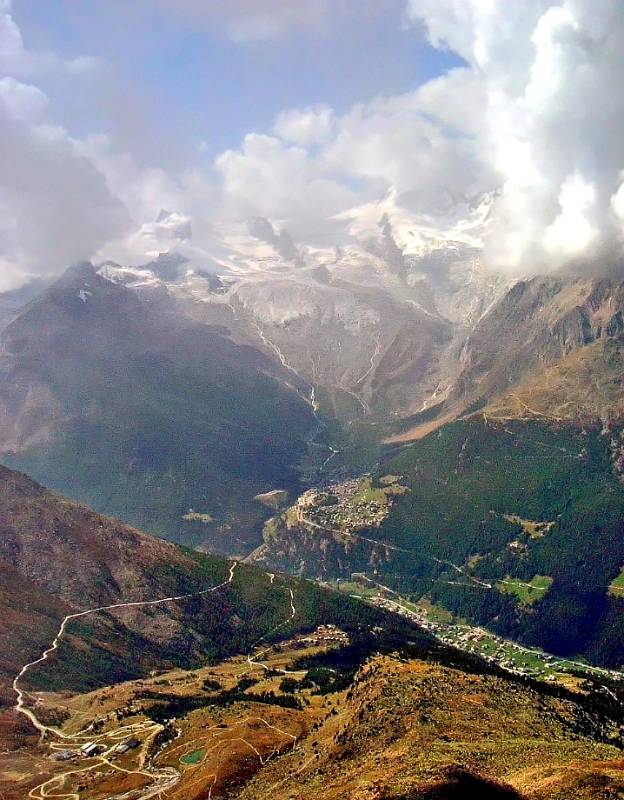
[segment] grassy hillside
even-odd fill
[[[260,638],[270,639],[331,622],[356,635],[380,627],[390,635],[421,641],[423,652],[436,647],[430,637],[406,622],[303,580],[272,576],[256,568],[238,563],[227,582],[233,565],[221,557],[204,555],[154,538],[51,493],[23,475],[0,467],[0,573],[2,577],[0,641],[4,654],[0,662],[1,699],[6,703],[14,701],[8,686],[22,665],[38,657],[52,642],[64,616],[104,606],[132,602],[145,605],[99,611],[69,621],[59,649],[50,660],[28,672],[25,684],[47,689],[82,689],[141,675],[148,671],[175,666],[190,667],[248,650]],[[148,601],[174,597],[179,599],[152,606]]]
[[[404,800],[447,800],[474,798],[481,800],[569,799],[617,797],[624,785],[619,751],[614,747],[596,744],[579,731],[578,720],[584,715],[567,700],[545,697],[500,678],[470,674],[428,663],[379,656],[368,663],[358,674],[354,685],[331,714],[302,741],[297,751],[264,768],[239,796],[244,800],[257,800],[268,795],[280,800],[297,796],[330,800],[347,797]]]

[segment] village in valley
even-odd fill
[[[408,491],[407,487],[401,486],[399,476],[390,475],[380,478],[376,486],[371,476],[346,480],[323,489],[310,489],[302,494],[298,499],[295,507],[298,521],[309,526],[348,535],[365,529],[378,528],[388,515],[395,497]]]
[[[371,604],[409,619],[428,631],[442,642],[483,658],[488,662],[519,676],[565,685],[572,688],[577,687],[587,678],[622,681],[624,675],[618,670],[596,667],[579,660],[558,657],[536,648],[525,646],[480,627],[467,624],[464,620],[456,619],[445,609],[422,598],[415,602],[407,599],[363,572],[351,574],[351,580],[338,579],[325,582],[328,586],[364,600]],[[291,522],[316,531],[352,536],[375,544],[374,532],[388,516],[395,497],[409,491],[401,482],[401,476],[388,475],[376,480],[368,475],[355,479],[350,479],[322,488],[312,488],[303,493],[285,513]],[[531,590],[527,603],[539,599],[549,588],[522,584],[522,591]],[[514,591],[513,580],[498,581],[493,588],[503,592]],[[544,536],[552,523],[546,523],[529,532],[532,537]],[[508,517],[512,521],[530,524],[517,517]]]
[[[423,599],[415,603],[404,598],[388,587],[379,583],[363,573],[353,573],[350,581],[337,581],[330,584],[334,588],[364,600],[373,605],[409,619],[428,631],[442,642],[467,652],[475,654],[513,674],[564,685],[570,688],[578,688],[585,679],[590,678],[621,682],[624,678],[621,671],[594,666],[578,660],[562,658],[536,648],[529,647],[497,635],[481,627],[472,626],[454,618],[448,611]]]

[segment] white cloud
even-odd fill
[[[408,0],[407,15],[424,26],[434,47],[451,49],[465,60],[466,66],[452,70],[410,93],[359,103],[340,117],[327,107],[289,109],[278,116],[271,136],[249,135],[239,150],[230,150],[217,160],[229,214],[246,213],[278,218],[303,230],[304,213],[314,220],[307,231],[322,231],[330,217],[348,218],[348,206],[376,202],[392,189],[403,206],[419,214],[441,215],[453,204],[498,187],[499,191],[485,244],[488,261],[495,267],[523,272],[561,267],[571,259],[612,257],[614,244],[621,245],[624,228],[624,140],[620,134],[624,119],[624,94],[620,91],[624,34],[624,5],[618,0],[527,0],[521,3],[500,3],[489,0]],[[322,208],[307,202],[312,197]]]
[[[10,0],[0,0],[0,62],[5,70],[10,66],[18,64],[24,56],[24,49],[23,40],[18,27],[14,21],[11,14],[11,4]]]
[[[354,230],[352,209],[366,209],[372,219],[389,196],[405,228],[410,213],[422,219],[454,218],[452,208],[468,208],[475,195],[499,188],[485,246],[490,263],[504,269],[524,271],[557,267],[568,261],[612,251],[624,232],[624,95],[621,90],[624,7],[620,0],[527,0],[509,3],[492,0],[408,0],[407,17],[424,28],[435,47],[453,49],[466,63],[407,93],[367,100],[340,114],[326,104],[288,108],[277,115],[269,132],[252,132],[213,161],[174,175],[157,166],[142,167],[109,136],[98,133],[78,139],[56,124],[47,96],[23,76],[61,68],[67,77],[94,66],[90,57],[70,60],[28,51],[11,16],[9,0],[0,0],[0,65],[8,76],[0,80],[0,266],[6,274],[60,269],[72,260],[104,252],[136,263],[181,240],[176,231],[189,229],[183,244],[209,253],[215,242],[214,227],[261,215],[288,229],[298,242],[324,246],[342,242]],[[309,3],[251,0],[205,3],[198,0],[159,0],[161,6],[226,32],[240,42],[318,31],[357,13],[375,13],[397,7],[397,0],[326,0]],[[174,214],[156,222],[162,208]]]
[[[222,177],[223,196],[222,201],[224,212],[231,220],[252,216],[263,216],[286,221],[291,232],[297,236],[315,238],[321,241],[332,226],[331,217],[357,200],[357,194],[347,185],[337,180],[324,163],[322,156],[312,154],[305,148],[288,143],[275,136],[248,134],[239,150],[227,150],[216,159],[215,166]]]
[[[485,106],[487,97],[484,85],[479,76],[472,69],[461,67],[452,69],[447,73],[424,84],[417,92],[418,106],[421,112],[430,116],[443,126],[454,130],[465,136],[479,136],[483,129],[483,118],[482,111]]]
[[[450,48],[463,57],[482,87],[484,103],[477,113],[481,120],[478,143],[481,162],[490,164],[497,172],[502,191],[493,218],[487,250],[491,262],[500,267],[523,270],[557,268],[572,258],[600,259],[602,252],[612,254],[614,245],[621,246],[622,230],[618,194],[624,161],[624,142],[620,133],[624,119],[624,96],[620,90],[622,71],[622,43],[624,39],[624,5],[618,0],[532,0],[520,3],[498,3],[487,0],[409,0],[408,11],[414,21],[423,21],[435,46]]]
[[[327,244],[331,236],[346,236],[346,227],[337,224],[351,207],[379,201],[392,189],[401,203],[415,212],[443,213],[453,204],[492,186],[491,171],[484,170],[476,158],[472,134],[458,133],[457,108],[472,112],[471,101],[479,94],[464,71],[455,71],[445,79],[411,93],[357,104],[346,114],[339,116],[327,107],[291,109],[279,115],[273,127],[273,135],[248,134],[239,149],[226,151],[216,159],[215,165],[222,178],[223,206],[229,219],[260,216],[280,221],[297,237],[308,237],[315,244]],[[449,97],[460,94],[463,100],[453,104],[453,110],[445,107],[442,97],[443,83]]]
[[[559,201],[560,213],[544,233],[543,241],[546,249],[556,253],[562,253],[569,256],[577,256],[585,251],[595,240],[598,234],[598,227],[592,223],[592,217],[596,201],[596,194],[594,186],[586,181],[579,175],[574,175],[565,180],[559,195]]]
[[[23,267],[0,256],[0,291],[10,291],[20,287],[33,276],[25,274]],[[0,237],[3,236],[0,229]]]
[[[91,163],[77,152],[74,142],[62,128],[47,121],[43,115],[47,103],[44,95],[38,89],[4,78],[0,83],[0,135],[2,142],[0,161],[0,255],[1,261],[0,290],[14,285],[18,271],[25,275],[57,272],[71,263],[88,257],[111,236],[118,235],[127,227],[128,219],[122,204],[110,193],[102,176]]]
[[[140,168],[132,155],[117,149],[111,137],[105,134],[94,134],[82,140],[76,140],[74,144],[76,151],[93,165],[105,182],[110,193],[125,206],[128,214],[139,224],[144,221],[154,220],[162,208],[180,208],[183,198],[179,183],[162,169],[154,167]]]
[[[20,31],[11,14],[12,0],[0,0],[0,73],[8,74],[19,77],[29,77],[50,70],[64,70],[72,74],[78,74],[93,70],[97,65],[97,59],[88,56],[66,59],[49,52],[35,52],[26,48]]]
[[[327,104],[313,107],[300,109],[289,109],[279,114],[274,125],[274,131],[283,140],[304,146],[309,146],[322,143],[328,140],[331,136],[334,123],[334,112]]]
[[[22,83],[11,77],[0,78],[0,95],[7,111],[13,119],[23,122],[35,122],[41,118],[49,103],[47,96],[39,89],[32,85]]]
[[[483,188],[480,166],[473,157],[473,144],[470,138],[449,131],[446,125],[428,115],[432,109],[431,105],[424,102],[420,91],[404,95],[357,105],[339,121],[336,138],[327,149],[327,158],[335,167],[369,183],[380,196],[392,187],[401,195],[410,195],[410,204],[417,210],[436,212],[463,197]]]

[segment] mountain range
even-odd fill
[[[217,664],[218,679],[202,671],[202,681],[221,683],[215,704],[242,715],[248,702],[273,704],[289,725],[301,711],[300,782],[283,782],[284,798],[300,784],[313,797],[320,776],[336,788],[356,785],[366,773],[373,797],[450,797],[478,789],[495,797],[594,797],[600,782],[617,792],[619,778],[599,765],[620,747],[620,669],[624,661],[624,538],[624,432],[623,413],[624,281],[562,274],[513,280],[486,272],[471,236],[456,229],[442,240],[413,233],[396,218],[382,217],[356,245],[312,252],[267,220],[256,219],[230,239],[219,259],[203,265],[184,250],[162,253],[140,266],[79,263],[54,283],[0,296],[0,509],[0,543],[3,731],[10,745],[33,747],[32,725],[14,709],[16,674],[52,644],[65,618],[70,622],[51,658],[27,670],[26,684],[51,720],[63,715],[65,692],[82,709],[117,699],[113,715],[125,715],[126,687],[132,685],[141,724],[166,726],[165,709],[191,742],[205,698],[192,675]],[[488,678],[510,682],[539,737],[528,773],[507,749],[486,760],[484,746],[495,715],[507,713]],[[298,637],[329,624],[343,633],[320,633],[321,649],[339,644],[340,659],[314,652],[342,676],[330,692],[348,723],[343,730],[321,712],[324,681],[316,661],[297,661]],[[496,711],[485,725],[478,757],[469,757],[465,735],[440,721],[454,703],[450,685]],[[257,687],[241,683],[239,659],[265,637],[283,640],[292,663],[278,654]],[[272,789],[282,778],[262,761],[261,770],[233,757],[231,780],[251,799]],[[436,754],[427,768],[417,759],[382,785],[377,764],[392,757],[393,743],[425,749]],[[400,715],[396,732],[379,708],[429,704],[435,693],[435,724]],[[431,743],[442,735],[463,742],[458,760]],[[185,688],[163,700],[159,674]],[[526,728],[517,719],[518,750],[526,754]],[[568,776],[571,757],[583,764],[578,782]],[[542,745],[551,736],[562,745],[554,757]],[[157,780],[171,779],[176,765],[168,760]],[[320,742],[341,766],[333,767],[318,752]],[[279,683],[292,670],[303,684]],[[551,763],[552,786],[537,766]],[[110,796],[132,797],[126,784]],[[570,735],[585,744],[567,748]]]

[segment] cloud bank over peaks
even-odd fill
[[[468,71],[459,69],[412,92],[358,104],[340,116],[326,107],[291,109],[279,115],[270,134],[248,134],[239,148],[226,151],[216,159],[215,168],[221,177],[222,209],[226,218],[265,217],[285,224],[296,239],[320,246],[343,243],[349,234],[343,222],[349,209],[381,201],[392,191],[397,204],[417,215],[445,216],[449,209],[469,198],[494,188],[493,171],[476,157],[472,134],[456,129],[455,113],[479,96],[479,87]]]
[[[624,119],[624,96],[620,90],[624,68],[624,5],[616,0],[565,0],[558,2],[491,3],[480,0],[410,0],[407,11],[412,21],[423,22],[435,47],[448,47],[463,57],[482,88],[485,104],[475,110],[482,121],[476,139],[482,161],[489,161],[499,178],[500,193],[486,246],[486,256],[494,265],[513,270],[533,271],[556,268],[574,262],[620,258],[624,220],[624,140],[620,133]]]
[[[74,135],[56,122],[54,104],[41,88],[40,74],[59,70],[70,84],[77,71],[98,65],[93,59],[71,59],[27,49],[7,0],[0,0],[0,77],[0,215],[0,291],[30,276],[60,271],[73,261],[91,258],[138,266],[171,249],[209,271],[222,264],[247,267],[255,253],[260,267],[277,257],[294,262],[309,253],[365,243],[381,235],[380,220],[387,219],[388,235],[404,253],[416,257],[440,247],[482,248],[484,261],[493,269],[521,275],[571,266],[591,270],[609,269],[620,260],[624,227],[624,92],[624,4],[619,0],[500,0],[382,0],[399,27],[403,18],[414,28],[415,50],[425,35],[435,48],[454,51],[453,66],[410,91],[369,97],[340,111],[321,101],[277,110],[271,124],[249,132],[210,161],[193,149],[185,168],[149,164],[105,131]],[[379,11],[379,3],[317,0],[309,4],[242,0],[226,4],[157,0],[162,7],[227,34],[230,47],[277,47],[277,40],[302,35],[302,28],[330,24],[336,29],[345,19]],[[98,85],[96,68],[91,77],[96,98]],[[231,254],[241,247],[240,263]]]

